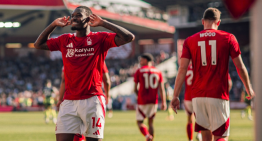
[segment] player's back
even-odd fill
[[[194,74],[192,90],[194,92],[193,97],[209,97],[225,99],[229,100],[228,91],[228,73],[229,55],[233,58],[237,57],[240,53],[239,47],[234,35],[231,34],[224,31],[211,29],[209,30],[204,30],[191,36],[187,38],[184,44],[183,51],[183,57],[188,56],[186,52],[190,52],[190,59],[192,59],[193,71]]]
[[[158,88],[160,84],[163,80],[161,71],[152,66],[144,66],[137,70],[137,71],[135,74],[134,79],[136,83],[139,83],[138,98],[138,104],[156,104],[158,101]]]

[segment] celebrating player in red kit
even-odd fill
[[[166,100],[165,95],[164,84],[162,74],[159,70],[152,66],[153,59],[154,59],[152,55],[148,53],[146,53],[141,56],[140,61],[141,68],[137,70],[134,76],[134,80],[135,84],[134,90],[138,96],[137,100],[138,106],[137,104],[136,117],[138,126],[141,132],[146,138],[147,141],[149,141],[153,140],[154,133],[153,122],[157,109],[158,105],[158,90],[160,90],[160,95],[162,100],[162,104],[161,109],[164,110],[166,109]],[[148,117],[149,131],[148,130],[145,124],[143,124],[143,120]],[[139,91],[137,87],[139,83]]]
[[[189,37],[185,40],[181,58],[181,62],[175,84],[174,95],[172,102],[173,109],[176,111],[180,107],[180,102],[178,97],[185,79],[190,59],[192,59],[193,73],[194,73],[192,89],[192,98],[193,109],[196,119],[195,131],[201,131],[202,135],[203,141],[212,141],[214,136],[214,141],[227,141],[229,134],[229,119],[230,113],[228,83],[228,69],[229,57],[230,55],[236,67],[238,73],[247,91],[249,98],[253,98],[254,94],[245,65],[243,63],[239,46],[235,36],[224,31],[217,30],[220,23],[221,22],[220,17],[221,12],[215,8],[208,8],[204,13],[202,23],[204,26],[204,30]]]
[[[102,140],[104,132],[105,112],[105,98],[101,87],[102,77],[102,70],[107,53],[109,48],[119,46],[134,40],[134,35],[125,29],[109,22],[94,14],[92,12],[88,7],[82,6],[78,6],[73,12],[70,20],[70,17],[59,18],[52,22],[39,36],[35,43],[35,48],[53,51],[61,51],[65,70],[65,87],[64,100],[61,104],[56,128],[56,137],[57,141],[72,141],[75,134],[84,134],[87,141],[95,141]],[[77,31],[73,34],[64,34],[56,38],[49,39],[49,36],[57,26],[62,27],[69,25],[73,26],[70,28]],[[115,33],[99,32],[90,32],[90,26],[94,27],[101,26],[114,32]]]
[[[102,69],[103,76],[102,78],[104,86],[105,96],[106,100],[106,104],[107,104],[109,97],[109,92],[111,85],[110,78],[108,72],[108,70],[105,62]],[[59,110],[60,105],[63,101],[64,99],[65,87],[64,70],[64,66],[62,69],[61,78],[62,78],[61,80],[59,92],[59,97],[57,105],[57,109]],[[84,135],[76,134],[74,137],[74,141],[85,141],[85,137]]]

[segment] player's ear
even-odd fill
[[[221,22],[221,21],[220,19],[217,23],[217,26],[219,26]]]

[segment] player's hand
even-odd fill
[[[167,108],[166,102],[162,102],[161,108],[162,110],[166,110]]]
[[[94,14],[93,14],[89,16],[90,20],[88,24],[92,27],[94,27],[101,26],[103,23],[103,19],[101,17]]]
[[[58,100],[58,102],[56,106],[57,106],[57,111],[59,111],[60,105],[63,101],[64,100]]]
[[[65,16],[61,18],[57,18],[53,23],[54,24],[57,26],[61,27],[65,27],[66,26],[71,25],[70,16],[67,17]]]
[[[172,108],[175,112],[177,115],[177,111],[180,107],[180,101],[178,97],[174,97],[171,102],[171,106]]]
[[[255,97],[255,93],[254,93],[253,89],[251,89],[248,91],[247,92],[249,96],[245,97],[249,100],[250,100],[254,98]]]

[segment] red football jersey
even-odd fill
[[[192,101],[192,94],[191,96],[192,90],[193,75],[193,68],[191,63],[188,67],[186,76],[185,81],[185,92],[184,99],[190,101]]]
[[[109,48],[118,46],[115,43],[114,39],[116,35],[115,33],[99,32],[90,32],[87,36],[83,37],[78,37],[74,34],[64,34],[56,38],[52,38],[47,41],[47,44],[51,52],[52,51],[61,51],[63,60],[65,76],[65,90],[64,99],[71,100],[75,100],[86,99],[91,97],[95,95],[104,95],[101,87],[102,77],[102,69],[104,65],[104,61],[105,59]]]
[[[104,61],[103,70],[102,68],[102,73],[108,73],[108,69],[105,62]]]
[[[229,55],[233,59],[241,54],[240,50],[239,45],[234,35],[221,30],[207,29],[209,30],[204,30],[189,37],[185,41],[183,47],[182,58],[192,59],[193,71],[194,75],[193,79],[192,92],[192,98],[197,97],[208,97],[229,100],[228,83],[228,73]]]
[[[160,85],[161,82],[163,82],[163,79],[161,71],[157,70],[155,67],[151,66],[144,66],[139,69],[138,69],[134,75],[134,81],[135,83],[139,83],[138,97],[137,100],[138,104],[142,105],[145,104],[157,104],[158,102],[158,89]]]

